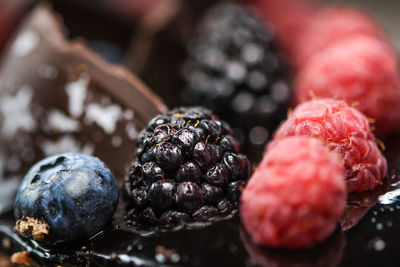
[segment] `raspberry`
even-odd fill
[[[275,247],[285,247],[293,249],[309,246],[324,239],[332,233],[344,210],[346,199],[346,193],[343,175],[343,167],[337,155],[331,152],[317,139],[306,137],[290,137],[273,143],[268,150],[262,162],[257,170],[251,178],[242,194],[240,211],[244,225],[255,241],[260,244]]]
[[[275,135],[274,140],[278,140],[291,136],[308,136],[318,138],[324,142],[330,150],[337,152],[341,155],[344,162],[345,171],[344,174],[348,192],[369,190],[374,188],[382,182],[387,170],[387,164],[386,160],[376,145],[374,136],[369,127],[368,119],[359,111],[349,106],[343,101],[328,99],[321,99],[306,102],[298,106],[284,123],[280,126]]]
[[[381,28],[369,14],[365,12],[351,8],[337,7],[329,7],[327,8],[323,8],[314,14],[314,16],[309,21],[295,47],[296,50],[294,56],[296,62],[296,66],[301,69],[301,68],[314,54],[323,50],[330,46],[351,36],[360,34],[365,35],[386,41],[386,37]]]
[[[288,70],[277,48],[274,33],[250,11],[240,5],[229,3],[222,3],[214,6],[209,10],[201,21],[198,34],[189,42],[187,59],[184,64],[183,73],[185,80],[185,100],[187,104],[201,104],[213,109],[219,116],[227,120],[234,128],[234,132],[242,144],[242,148],[255,160],[260,160],[264,146],[285,115],[291,96],[291,89],[289,85],[289,75]]]
[[[149,226],[175,224],[185,221],[199,220],[228,212],[237,206],[241,190],[250,174],[250,163],[244,155],[238,154],[238,143],[231,135],[231,129],[229,125],[215,118],[210,110],[200,107],[185,108],[181,107],[172,110],[166,114],[159,115],[152,119],[140,134],[138,140],[137,161],[133,163],[125,180],[126,193],[129,205],[128,210],[128,220],[135,226]]]
[[[302,38],[302,35],[305,29],[308,25],[308,21],[314,16],[316,6],[309,1],[305,0],[248,0],[256,9],[260,11],[261,16],[265,19],[268,24],[272,24],[276,32],[279,43],[288,56],[288,60],[291,61],[295,56],[299,42]]]
[[[400,84],[398,75],[399,71],[397,63],[396,56],[391,49],[381,41],[371,37],[359,35],[351,37],[338,43],[315,55],[302,69],[299,73],[297,79],[295,96],[297,103],[310,98],[313,96],[343,99],[350,104],[357,103],[356,107],[367,116],[376,120],[377,132],[380,136],[392,133],[398,130],[400,125]]]

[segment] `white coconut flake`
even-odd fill
[[[65,90],[67,94],[69,99],[68,106],[69,112],[72,116],[76,117],[80,117],[83,114],[84,110],[84,104],[87,94],[87,88],[89,84],[90,80],[88,76],[86,75],[81,75],[77,81],[75,81],[71,82],[66,85]]]
[[[133,140],[137,138],[138,132],[134,123],[128,123],[126,126],[126,132],[129,138],[129,139]]]
[[[56,110],[52,110],[49,114],[48,119],[48,126],[53,130],[61,132],[75,132],[79,130],[80,128],[80,122],[67,116],[63,113],[60,111]]]
[[[84,154],[90,155],[94,155],[93,154],[95,150],[95,145],[91,143],[86,143],[82,148],[80,152]]]
[[[26,30],[17,37],[11,48],[11,52],[14,56],[19,57],[23,57],[27,55],[33,51],[38,45],[40,41],[40,39],[36,32],[32,30]]]
[[[30,107],[33,95],[33,91],[29,86],[24,86],[14,95],[5,95],[0,98],[0,112],[3,118],[3,121],[1,131],[5,138],[10,139],[20,130],[24,130],[29,132],[33,131],[36,127],[36,122],[33,117],[31,111]]]
[[[85,144],[82,148],[82,145],[70,135],[66,135],[57,140],[58,141],[53,141],[47,140],[42,143],[41,148],[43,152],[46,156],[48,156],[56,154],[69,152],[89,154],[89,155],[93,154],[95,148],[93,144],[89,143]]]
[[[111,142],[112,146],[115,147],[120,147],[122,144],[122,138],[118,136],[113,136]]]
[[[114,133],[117,125],[118,120],[121,118],[122,113],[122,109],[117,105],[111,105],[105,107],[99,104],[94,103],[87,105],[86,115],[85,119],[90,122],[94,122],[103,129],[105,133],[110,134]]]
[[[38,67],[38,73],[39,77],[43,78],[44,79],[54,80],[58,75],[58,70],[53,66],[47,64],[43,64]]]
[[[135,112],[129,109],[128,109],[124,111],[124,115],[123,115],[125,120],[131,120],[133,119],[135,114],[133,113]]]

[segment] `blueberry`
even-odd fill
[[[15,200],[14,213],[17,220],[16,229],[23,235],[28,236],[45,245],[53,245],[64,242],[81,240],[92,236],[101,230],[110,222],[118,204],[118,191],[116,181],[107,166],[97,158],[91,156],[75,153],[68,153],[49,157],[35,164],[25,176],[20,186]]]

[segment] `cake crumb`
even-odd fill
[[[26,232],[32,236],[34,240],[38,241],[43,240],[46,235],[49,235],[50,226],[46,223],[34,218],[28,217],[23,217],[22,219],[18,220],[16,224],[15,229],[22,234],[26,235]]]
[[[34,262],[31,256],[30,252],[26,251],[21,251],[23,252],[18,252],[13,254],[10,259],[11,263],[16,264],[22,264],[28,266],[32,265]]]

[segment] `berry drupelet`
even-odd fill
[[[284,139],[291,136],[307,136],[317,138],[323,141],[326,146],[331,150],[341,155],[345,169],[344,176],[348,192],[359,192],[373,189],[381,184],[387,172],[387,162],[377,145],[367,117],[356,109],[351,107],[342,100],[324,99],[316,99],[299,104],[290,115],[287,120],[283,122],[275,134],[274,141]]]
[[[279,53],[275,43],[275,37],[268,27],[249,11],[239,5],[225,3],[214,6],[204,17],[200,24],[198,34],[188,43],[188,55],[183,67],[183,76],[185,81],[184,100],[189,104],[201,104],[213,109],[217,114],[227,120],[234,129],[234,134],[242,144],[242,148],[253,160],[258,160],[266,142],[281,120],[285,118],[291,93],[288,83],[288,70]]]
[[[346,201],[346,189],[343,174],[343,166],[338,153],[332,153],[319,139],[301,136],[295,136],[281,139],[269,145],[262,161],[252,176],[242,194],[240,208],[243,225],[256,243],[271,247],[282,247],[292,249],[308,247],[327,238],[334,230],[344,210]]]
[[[217,119],[210,110],[200,107],[176,108],[165,114],[159,115],[149,122],[146,129],[142,130],[138,138],[137,161],[132,164],[128,175],[125,180],[125,185],[128,201],[128,220],[135,226],[148,226],[174,224],[185,221],[203,219],[230,211],[237,206],[241,192],[251,172],[250,164],[246,156],[238,154],[239,150],[238,142],[231,135],[231,127],[225,122]]]

